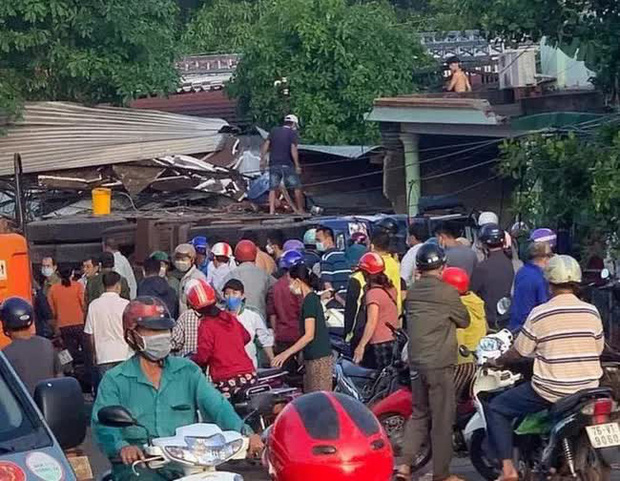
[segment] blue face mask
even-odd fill
[[[234,312],[238,311],[241,306],[243,302],[243,298],[239,297],[229,297],[227,298],[226,299],[226,307],[228,311],[230,311]]]

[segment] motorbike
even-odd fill
[[[606,386],[580,391],[553,404],[549,410],[525,416],[516,422],[513,437],[515,459],[521,479],[531,479],[536,476],[568,476],[590,481],[609,480],[611,464],[620,450],[620,426],[612,418],[618,410],[617,405],[612,396],[612,390]],[[466,426],[464,434],[470,450],[470,461],[479,474],[489,481],[496,479],[500,474],[499,465],[494,458],[487,434],[484,406],[496,396],[524,380],[523,375],[509,370],[500,370],[484,366],[487,359],[495,358],[498,344],[490,342],[479,346],[476,353],[479,365],[473,384],[473,393],[476,413]]]
[[[144,448],[145,459],[137,461],[132,464],[132,469],[135,475],[140,476],[136,469],[139,465],[143,465],[152,470],[160,470],[165,467],[171,467],[179,470],[183,474],[175,481],[241,481],[242,477],[235,473],[216,471],[216,467],[227,461],[246,458],[249,443],[247,438],[234,431],[222,431],[216,424],[208,424],[198,423],[181,427],[176,430],[175,436],[170,437],[154,438],[147,431],[149,442]],[[103,425],[120,428],[136,426],[146,429],[137,422],[128,410],[121,406],[108,406],[98,411],[98,419]],[[112,477],[108,475],[104,479],[108,480]]]
[[[332,347],[336,353],[336,360],[334,367],[335,392],[344,393],[370,406],[409,383],[409,369],[401,359],[402,350],[407,341],[407,336],[404,330],[395,327],[388,322],[388,326],[395,336],[396,341],[393,348],[392,363],[381,370],[365,368],[351,361],[344,353],[349,347],[344,343],[335,343],[332,339]]]

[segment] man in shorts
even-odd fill
[[[260,166],[262,172],[269,165],[270,188],[269,199],[270,214],[275,214],[276,196],[283,181],[286,189],[294,189],[296,206],[293,206],[297,213],[304,213],[304,198],[300,182],[301,167],[299,162],[298,147],[299,139],[297,131],[298,125],[298,118],[291,114],[285,117],[283,126],[272,129],[267,140],[263,145],[261,152],[261,162]],[[267,153],[269,153],[269,159],[267,162]]]

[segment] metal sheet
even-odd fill
[[[213,152],[218,149],[224,137],[217,132],[228,124],[220,119],[206,119],[152,111],[111,107],[88,107],[62,102],[38,102],[26,104],[22,118],[6,128],[7,134],[0,138],[0,175],[11,175],[13,168],[13,153],[21,153],[25,172],[29,173],[97,166],[143,160],[175,154],[189,154]]]

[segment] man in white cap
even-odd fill
[[[186,243],[177,246],[174,252],[174,265],[177,270],[184,274],[180,281],[179,296],[179,314],[181,314],[187,310],[186,295],[185,288],[189,281],[193,279],[201,279],[206,280],[206,275],[195,266],[196,251],[193,245]]]
[[[297,116],[290,114],[285,117],[283,126],[272,129],[261,150],[261,158],[260,167],[263,172],[269,165],[270,191],[269,196],[270,214],[275,214],[276,196],[283,181],[286,189],[294,189],[296,206],[293,206],[297,213],[304,213],[304,198],[300,179],[301,169],[299,160],[298,147],[299,139],[297,131],[299,122]],[[266,157],[269,152],[269,158]]]

